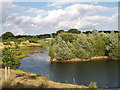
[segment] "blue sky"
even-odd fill
[[[75,2],[76,3],[70,2],[16,2],[10,3],[4,3],[2,9],[3,9],[2,16],[3,14],[2,26],[3,24],[2,33],[9,31],[10,31],[14,33],[16,35],[21,35],[25,34],[30,35],[35,35],[42,34],[51,33],[55,32],[60,29],[67,30],[72,29],[70,28],[75,28],[82,31],[91,30],[95,28],[99,30],[117,30],[118,26],[118,21],[117,17],[118,11],[118,3],[116,2],[96,2],[98,3],[90,2],[79,2],[81,3]]]

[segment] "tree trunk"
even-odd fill
[[[8,67],[8,80],[10,77],[10,67]]]
[[[8,77],[7,71],[7,67],[5,67],[5,81],[7,81]]]

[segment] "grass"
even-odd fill
[[[10,87],[11,89],[11,87],[14,88],[32,88],[30,87],[35,88],[88,88],[87,86],[81,85],[66,84],[55,82],[48,79],[48,78],[37,75],[38,74],[24,72],[20,70],[11,70],[11,76],[9,80],[7,81],[2,80],[3,82],[3,87],[6,88]],[[0,69],[1,70],[2,70],[2,72],[5,70],[3,69]],[[4,75],[4,74],[3,72],[2,75],[3,77]]]
[[[28,46],[30,47],[26,46],[22,46],[24,47],[21,47],[17,49],[13,48],[13,50],[16,54],[16,58],[17,57],[20,59],[26,57],[28,57],[28,53],[34,53],[39,52],[37,49],[42,47],[40,46],[33,46],[35,47],[31,46],[32,47]],[[27,49],[35,49],[37,50],[25,50]]]

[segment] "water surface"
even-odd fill
[[[58,82],[64,83],[79,84],[87,85],[91,82],[97,82],[97,86],[103,88],[115,88],[120,86],[119,84],[118,86],[118,63],[120,66],[120,62],[118,61],[113,61],[109,60],[97,61],[86,62],[68,63],[50,63],[49,60],[50,56],[49,58],[47,51],[44,51],[44,53],[39,53],[29,54],[29,57],[26,57],[21,60],[21,67],[20,65],[19,69],[24,71],[26,72],[30,72],[38,74],[42,76],[48,77],[51,80]]]

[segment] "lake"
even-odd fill
[[[120,87],[118,76],[119,76],[118,69],[118,64],[120,67],[120,61],[105,60],[99,61],[82,62],[70,63],[53,63],[49,62],[49,58],[50,58],[47,51],[42,52],[44,53],[39,53],[29,54],[29,57],[26,57],[21,60],[21,67],[20,65],[19,69],[24,71],[26,72],[30,72],[35,73],[39,75],[47,77],[51,80],[58,82],[65,83],[75,84],[82,85],[87,85],[91,82],[97,82],[97,86],[101,88],[115,88]]]

